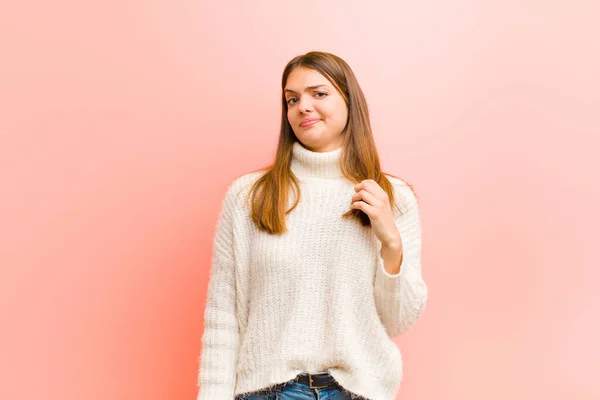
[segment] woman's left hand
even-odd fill
[[[401,239],[399,231],[396,225],[389,199],[387,194],[375,180],[364,180],[354,186],[354,190],[358,193],[352,196],[352,208],[361,210],[367,214],[370,220],[373,231],[376,236],[381,242],[383,246],[401,246]]]

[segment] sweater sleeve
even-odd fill
[[[421,273],[421,230],[418,206],[416,198],[411,188],[405,184],[398,185],[394,184],[396,196],[402,210],[402,214],[395,217],[403,245],[403,257],[400,270],[397,274],[391,275],[385,269],[383,259],[380,252],[382,244],[378,240],[377,261],[374,283],[374,294],[378,314],[389,336],[393,337],[401,335],[410,329],[420,317],[425,307],[428,295],[428,290]]]
[[[236,367],[238,355],[239,339],[238,321],[236,311],[235,254],[233,250],[234,242],[234,225],[236,218],[236,206],[235,198],[230,187],[224,199],[219,217],[213,242],[213,249],[211,267],[204,318],[204,332],[202,338],[202,349],[199,362],[198,383],[199,390],[197,400],[233,399],[236,380]]]

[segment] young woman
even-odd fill
[[[274,163],[265,169],[245,174],[231,182],[223,201],[215,236],[198,378],[199,400],[325,400],[348,399],[395,400],[402,376],[402,355],[391,338],[406,332],[422,314],[427,298],[427,287],[421,275],[421,231],[417,201],[410,187],[400,179],[382,172],[371,129],[366,101],[354,74],[345,61],[330,53],[311,52],[290,60],[283,73],[281,130]]]

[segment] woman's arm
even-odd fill
[[[204,313],[204,332],[202,338],[202,351],[199,364],[198,384],[199,390],[197,400],[233,399],[236,380],[236,367],[238,354],[239,340],[238,322],[236,312],[235,260],[233,249],[233,234],[236,210],[236,205],[234,193],[230,187],[223,202],[213,242],[213,251],[210,278],[208,288],[206,307]]]
[[[404,184],[394,184],[395,189],[403,214],[395,217],[395,221],[401,238],[401,251],[396,247],[380,244],[381,248],[378,254],[374,283],[375,302],[379,316],[390,338],[404,333],[415,324],[424,310],[428,295],[428,290],[421,273],[421,229],[418,205],[416,198],[410,187]]]
[[[383,260],[385,269],[388,274],[393,275],[398,274],[403,260],[403,246],[400,237],[397,242],[392,244],[383,244],[382,242],[382,247],[380,253]]]

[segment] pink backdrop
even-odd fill
[[[194,399],[213,229],[226,185],[238,175],[266,164],[272,157],[278,136],[281,72],[288,59],[312,49],[331,51],[347,60],[356,73],[369,102],[376,140],[386,170],[413,183],[420,199],[424,236],[423,272],[431,290],[428,307],[416,327],[397,341],[405,357],[405,379],[398,398],[415,400],[598,399],[600,354],[598,225],[600,196],[598,149],[600,145],[600,49],[597,1],[482,1],[474,0],[368,3],[363,1],[247,2],[165,1],[41,2],[4,0],[0,13],[0,321],[0,398],[25,400]]]

